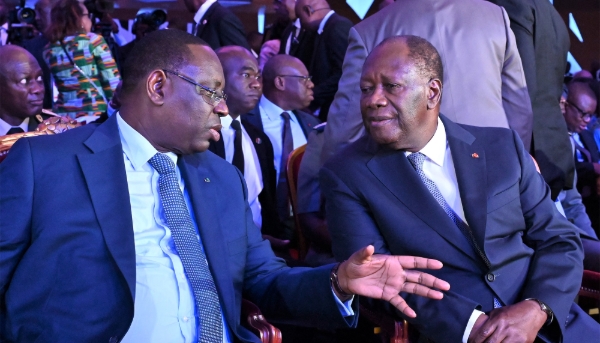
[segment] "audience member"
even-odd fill
[[[277,39],[272,39],[274,40],[269,40],[264,43],[261,47],[258,59],[259,63],[259,68],[260,70],[264,69],[264,66],[269,59],[274,56],[278,54],[280,48],[281,42]]]
[[[184,0],[185,5],[190,12],[195,13],[194,18],[195,25],[194,34],[207,42],[215,50],[223,46],[234,45],[241,46],[250,50],[246,37],[245,31],[241,22],[238,17],[229,10],[218,3],[217,0]]]
[[[522,66],[506,13],[499,7],[481,0],[398,0],[381,11],[359,23],[350,31],[349,44],[345,59],[343,75],[336,98],[331,108],[326,129],[322,163],[347,145],[365,135],[359,108],[360,91],[358,87],[363,62],[370,51],[385,38],[397,35],[408,34],[424,37],[437,48],[444,63],[445,95],[440,111],[454,122],[478,126],[510,127],[516,130],[527,147],[530,143],[533,118]]]
[[[300,20],[302,26],[306,31],[316,32],[312,57],[310,64],[307,64],[309,72],[314,77],[313,81],[315,85],[314,94],[314,99],[310,106],[311,111],[318,111],[320,121],[326,121],[330,106],[338,89],[338,83],[342,75],[342,65],[348,44],[348,35],[353,23],[331,10],[326,0],[297,0],[295,9],[296,15]]]
[[[554,200],[562,189],[569,189],[573,187],[574,167],[571,151],[571,147],[568,141],[564,121],[560,114],[559,102],[562,91],[564,72],[567,61],[567,54],[569,47],[569,34],[563,20],[550,1],[544,0],[487,0],[505,8],[510,20],[510,27],[514,33],[518,50],[520,55],[533,111],[533,134],[532,145],[525,145],[539,164],[542,175],[551,188],[551,195]]]
[[[143,20],[139,17],[136,17],[133,25],[132,30],[135,36],[135,39],[128,43],[120,47],[120,57],[122,60],[121,64],[124,64],[125,60],[136,43],[140,41],[146,35],[159,29],[159,26],[152,22],[147,20]]]
[[[307,143],[306,138],[312,127],[319,124],[318,119],[300,110],[308,106],[313,99],[313,84],[306,68],[299,59],[288,55],[278,55],[273,57],[267,62],[263,71],[263,94],[257,107],[242,116],[243,120],[266,133],[272,143],[274,155],[274,166],[276,170],[276,195],[279,218],[282,225],[281,229],[274,236],[281,239],[292,239],[294,226],[291,220],[286,171],[287,158],[292,151]]]
[[[34,131],[43,120],[50,118],[51,114],[42,112],[44,93],[44,84],[42,78],[42,70],[34,57],[26,50],[15,45],[0,46],[0,87],[2,91],[0,105],[0,136],[10,134]]]
[[[53,93],[52,78],[50,70],[44,59],[44,50],[49,41],[47,37],[42,34],[23,42],[23,47],[27,50],[34,56],[42,70],[43,74],[43,79],[45,91],[44,94],[44,102],[43,107],[51,110],[53,101]],[[55,0],[38,0],[35,5],[35,9],[37,25],[41,32],[45,32],[50,24],[50,13],[52,6],[52,4],[58,2]]]
[[[595,141],[593,132],[586,129],[587,126],[591,119],[596,108],[597,102],[596,97],[586,81],[582,82],[572,81],[567,87],[568,92],[566,99],[561,107],[566,125],[571,136],[572,143],[575,147],[575,156],[574,158],[578,177],[577,188],[580,193],[588,215],[591,221],[593,229],[598,232],[600,225],[600,197],[598,193],[597,186],[599,182],[600,170],[600,151]],[[571,152],[570,156],[574,156]]]
[[[255,108],[262,94],[262,85],[261,74],[256,60],[247,49],[235,46],[229,46],[217,49],[217,55],[222,65],[225,78],[225,86],[224,93],[228,94],[227,103],[229,115],[221,118],[222,128],[219,133],[222,138],[217,141],[211,141],[209,150],[228,161],[238,168],[244,177],[248,191],[247,196],[254,222],[263,234],[271,234],[278,231],[279,221],[277,214],[275,198],[276,178],[273,149],[268,136],[262,131],[254,127],[245,120],[241,120],[240,116]]]
[[[17,141],[0,168],[0,233],[0,319],[4,324],[0,334],[1,341],[162,342],[259,342],[258,338],[239,325],[242,295],[257,304],[269,318],[333,328],[353,325],[356,321],[357,302],[352,293],[386,299],[409,316],[416,316],[399,295],[400,291],[413,292],[440,300],[442,293],[428,288],[449,289],[448,284],[428,274],[403,268],[441,268],[439,261],[407,256],[374,256],[372,247],[363,248],[344,263],[313,269],[291,269],[274,256],[252,221],[243,177],[236,168],[206,150],[210,139],[218,139],[219,118],[228,112],[222,91],[225,82],[220,64],[214,52],[198,38],[177,30],[160,30],[149,35],[131,51],[122,88],[120,112],[100,125],[89,125],[58,135],[23,138]]]
[[[555,208],[548,188],[516,132],[500,128],[486,128],[457,124],[440,114],[443,84],[443,67],[441,58],[432,44],[415,35],[387,38],[372,51],[365,62],[360,81],[360,105],[367,134],[327,162],[321,173],[321,182],[326,199],[327,219],[332,238],[334,254],[339,261],[348,258],[352,250],[367,243],[373,244],[379,254],[410,253],[444,261],[444,268],[432,273],[451,282],[452,288],[438,303],[407,296],[406,301],[418,310],[419,317],[407,320],[423,336],[436,342],[488,342],[492,341],[533,342],[537,334],[549,342],[581,342],[600,335],[600,325],[573,303],[581,283],[583,254],[578,232]]]
[[[87,8],[77,0],[61,0],[51,9],[51,22],[46,34],[50,42],[44,53],[44,58],[50,69],[59,92],[58,98],[54,105],[54,111],[61,115],[88,121],[94,120],[107,110],[107,106],[120,79],[120,75],[109,48],[103,37],[89,31],[92,25]]]
[[[296,0],[274,0],[274,8],[278,17],[287,17],[288,22],[289,22],[282,34],[279,53],[293,56],[301,60],[305,66],[309,66],[312,59],[316,32],[307,30],[301,27],[300,18],[297,18],[295,10]]]

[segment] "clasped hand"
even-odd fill
[[[440,290],[445,291],[450,289],[450,285],[446,282],[429,274],[412,269],[439,269],[443,266],[440,261],[421,257],[405,256],[374,255],[374,247],[370,245],[356,252],[346,261],[341,264],[338,270],[338,279],[341,290],[349,294],[355,294],[377,299],[385,300],[389,302],[408,317],[416,317],[416,314],[399,294],[401,292],[411,293],[434,299],[443,299],[443,294]]]

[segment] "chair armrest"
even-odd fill
[[[282,343],[282,338],[281,331],[274,326],[268,323],[257,306],[251,302],[245,299],[242,299],[241,317],[241,325],[255,334],[260,338],[262,343]]]

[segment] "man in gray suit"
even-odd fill
[[[330,110],[325,135],[325,144],[322,154],[322,163],[342,147],[356,140],[364,134],[359,107],[360,91],[358,85],[363,62],[372,49],[387,37],[407,34],[420,36],[431,42],[440,53],[444,66],[444,99],[441,110],[448,118],[458,123],[480,126],[509,127],[516,130],[526,147],[530,146],[533,120],[531,106],[520,57],[517,50],[514,35],[510,29],[508,16],[502,8],[481,0],[397,0],[392,4],[352,28],[349,35],[349,44],[343,66],[343,75],[339,83],[339,89]]]

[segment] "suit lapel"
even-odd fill
[[[212,5],[211,5],[200,20],[200,21],[197,25],[196,37],[201,37],[205,27],[208,25],[211,18],[210,17],[215,10],[217,6],[219,6],[220,5],[216,2]]]
[[[226,159],[226,155],[224,143],[222,136],[221,131],[217,132],[219,133],[220,139],[216,142],[211,140],[209,143],[209,150],[218,156],[224,159]]]
[[[235,294],[229,268],[228,254],[224,254],[227,250],[221,229],[217,211],[214,205],[215,200],[222,196],[219,192],[219,185],[209,181],[217,179],[214,172],[201,162],[203,157],[200,153],[179,158],[178,165],[187,190],[189,195],[204,250],[222,303],[222,308],[230,325],[236,322],[235,303]]]
[[[84,143],[93,153],[76,155],[85,178],[96,216],[103,233],[107,247],[126,280],[131,292],[133,299],[135,299],[136,269],[135,262],[135,249],[131,208],[122,149],[117,124],[116,117],[113,116],[97,128],[94,132]]]
[[[475,237],[477,244],[483,250],[484,246],[485,230],[487,222],[487,187],[486,176],[487,178],[485,149],[476,141],[474,136],[456,124],[442,116],[442,120],[446,128],[447,138],[451,153],[454,165],[462,204],[467,222]]]
[[[260,112],[259,104],[257,104],[254,109],[247,113],[242,115],[241,119],[246,122],[252,125],[259,130],[264,132],[264,130],[261,117]]]
[[[474,259],[472,252],[473,250],[464,236],[436,201],[423,183],[402,151],[393,151],[384,149],[380,149],[366,165],[369,169],[379,181],[383,183],[394,196],[417,217],[450,243],[456,247],[468,257]],[[374,144],[371,140],[370,144]]]

